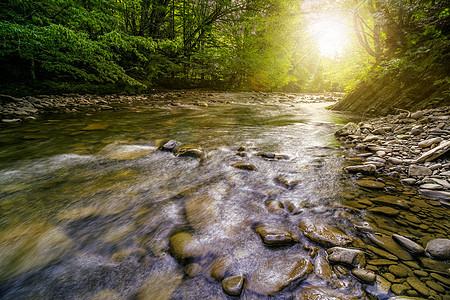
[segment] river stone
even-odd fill
[[[227,273],[231,266],[231,260],[225,257],[219,257],[215,259],[211,265],[210,270],[210,275],[219,282],[223,280],[223,279]]]
[[[192,147],[182,147],[176,152],[176,156],[181,157],[190,157],[195,158],[204,159],[206,156],[205,152],[201,149],[197,149]]]
[[[386,259],[372,259],[368,261],[368,265],[369,264],[377,266],[380,266],[393,265],[397,264],[397,262]]]
[[[365,267],[366,263],[365,254],[363,251],[355,249],[344,248],[340,247],[332,247],[334,248],[327,249],[328,257],[327,257],[330,262],[341,263],[357,267]]]
[[[450,141],[444,141],[440,143],[440,145],[428,151],[415,160],[414,159],[414,163],[418,163],[427,161],[431,161],[447,153],[450,149]]]
[[[449,260],[450,258],[450,239],[437,238],[439,239],[435,239],[428,242],[426,248],[426,252],[434,258],[440,260]]]
[[[390,265],[389,268],[389,272],[390,272],[397,277],[404,278],[408,276],[408,269],[405,268],[400,265]]]
[[[268,246],[278,246],[291,245],[298,242],[299,240],[297,236],[291,232],[280,226],[270,225],[261,225],[256,227],[255,231],[259,234],[264,244]]]
[[[222,281],[222,287],[225,293],[232,296],[238,296],[241,294],[245,279],[245,276],[241,275],[236,275],[238,276],[233,276],[225,278]]]
[[[422,295],[427,296],[427,298],[430,294],[430,291],[428,287],[417,278],[415,277],[408,277],[407,279],[407,283],[418,292]]]
[[[284,207],[284,206],[281,202],[277,201],[268,201],[264,204],[266,204],[267,210],[271,213],[273,213],[280,214],[285,212]]]
[[[178,260],[183,260],[197,257],[201,257],[203,253],[201,245],[189,233],[185,232],[181,232],[176,234],[169,239],[169,250],[172,255]]]
[[[366,245],[366,248],[376,254],[385,258],[389,260],[397,261],[398,259],[399,258],[390,253],[375,247],[371,245]]]
[[[110,125],[102,124],[91,124],[81,129],[82,130],[86,131],[101,130],[107,129],[109,126]]]
[[[366,164],[362,165],[350,166],[344,168],[345,171],[349,173],[356,173],[369,174],[373,174],[376,172],[376,168],[378,168],[373,164]]]
[[[301,257],[293,257],[281,256],[283,257],[272,258],[262,261],[255,272],[248,278],[246,286],[248,290],[255,292],[262,295],[273,295],[289,285],[291,283],[308,275],[312,270],[312,264],[308,259]]]
[[[325,287],[315,286],[310,286],[312,287],[301,288],[300,292],[295,299],[300,300],[357,300],[358,298],[351,295],[345,294],[340,292],[335,289],[330,289]]]
[[[214,200],[206,194],[200,194],[198,195],[193,195],[188,197],[184,200],[186,216],[189,223],[194,230],[200,232],[204,231],[209,226],[216,223],[218,216],[218,209]]]
[[[412,258],[411,254],[399,246],[391,237],[372,234],[368,233],[370,234],[367,235],[371,241],[380,247],[393,254],[399,258],[403,260],[412,260]]]
[[[414,165],[414,164],[409,166],[408,175],[409,176],[427,176],[432,174],[432,170],[429,168],[424,166]]]
[[[380,275],[376,275],[376,294],[385,296],[389,294],[390,293],[391,283],[381,276]]]
[[[61,258],[69,251],[73,248],[73,243],[61,229],[45,223],[33,223],[28,225],[22,224],[4,231],[0,232],[0,251],[1,255],[0,260],[0,281],[4,280],[23,273],[41,268]]]
[[[385,186],[385,184],[381,182],[370,180],[358,180],[356,183],[360,186],[365,188],[376,189],[383,189]]]
[[[419,147],[424,148],[430,147],[432,145],[436,143],[440,143],[443,139],[439,137],[435,138],[429,139],[419,142],[418,145]]]
[[[178,287],[182,281],[183,275],[180,271],[174,268],[169,268],[167,267],[163,269],[158,268],[144,283],[141,287],[137,295],[137,300],[167,300],[172,298],[172,294]]]
[[[165,140],[158,144],[158,150],[175,153],[178,149],[179,149],[180,145],[177,141],[171,140]]]
[[[338,130],[335,133],[336,136],[358,135],[362,134],[361,133],[360,127],[356,124],[352,122],[349,122]]]
[[[399,214],[399,210],[389,207],[376,207],[372,208],[369,208],[368,211],[373,213],[377,213],[389,216],[396,216]]]
[[[450,200],[450,192],[447,191],[431,190],[424,189],[420,189],[420,194],[430,197],[435,198],[441,199]]]
[[[188,276],[193,277],[201,273],[203,269],[202,266],[196,263],[190,263],[184,267],[184,271]]]
[[[90,298],[88,299],[91,300],[124,300],[126,299],[116,292],[112,290],[103,290],[101,291],[100,291]]]
[[[424,300],[424,298],[417,297],[403,296],[393,296],[395,297],[391,297],[387,300]]]
[[[320,256],[317,257],[314,264],[314,273],[320,278],[326,280],[330,280],[332,277],[332,271],[330,266],[325,258],[326,257]]]
[[[431,259],[427,257],[421,257],[420,260],[424,268],[424,269],[433,270],[437,272],[443,272],[448,273],[448,271],[450,268],[450,263],[449,263],[445,261]]]
[[[388,195],[383,195],[385,196],[380,196],[375,198],[371,198],[370,201],[377,204],[383,205],[387,205],[394,206],[400,208],[406,209],[409,208],[409,203],[405,200],[399,197],[392,196]]]
[[[426,282],[426,285],[432,289],[440,293],[445,293],[445,291],[446,291],[444,287],[443,287],[439,284],[431,280]]]
[[[255,168],[252,164],[246,163],[236,163],[232,165],[232,167],[244,170],[254,171],[255,169]]]
[[[352,275],[353,275],[363,282],[366,283],[370,283],[368,284],[375,282],[376,278],[376,274],[372,271],[360,268],[356,268],[351,270]]]
[[[435,273],[431,273],[430,276],[440,282],[444,284],[445,285],[446,285],[450,286],[450,278],[446,278],[440,275]]]
[[[397,234],[393,234],[392,237],[392,238],[404,248],[410,252],[415,255],[419,255],[423,253],[424,252],[424,248],[422,246],[407,238]]]
[[[410,288],[410,287],[404,284],[392,284],[391,289],[395,294],[400,295],[404,293],[404,292]]]
[[[420,189],[426,189],[435,190],[439,190],[443,189],[443,186],[438,184],[432,183],[428,183],[420,185]]]
[[[353,240],[344,233],[336,228],[323,224],[315,224],[313,221],[310,220],[306,221],[299,222],[299,226],[305,236],[306,236],[310,239],[315,242],[329,247],[336,246],[343,246],[351,242]]]

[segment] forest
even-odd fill
[[[15,94],[118,91],[143,92],[152,87],[177,88],[193,88],[210,87],[225,90],[288,91],[295,92],[352,91],[364,80],[380,76],[400,76],[413,72],[417,78],[427,77],[441,96],[448,97],[450,78],[448,72],[450,45],[448,40],[450,11],[448,0],[326,0],[322,1],[272,0],[41,0],[35,1],[7,0],[0,3],[0,45],[1,85],[4,93]],[[320,36],[331,28],[310,30],[314,19],[323,19],[339,17],[338,22],[346,28],[346,36],[337,42],[346,45],[344,50],[326,55],[322,53],[327,44],[320,45]]]

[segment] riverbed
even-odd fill
[[[237,93],[212,93],[203,97],[196,94],[165,99],[152,99],[139,105],[115,107],[111,110],[47,115],[22,124],[5,124],[0,130],[0,298],[5,299],[236,299],[314,299],[317,295],[347,299],[389,298],[397,295],[449,298],[448,263],[421,252],[413,253],[393,242],[392,234],[398,234],[424,247],[432,239],[449,237],[448,211],[439,201],[419,195],[415,189],[386,176],[352,176],[342,171],[348,164],[348,155],[334,137],[336,130],[349,121],[360,121],[360,117],[326,110],[337,99],[328,95]],[[358,251],[359,259],[350,262],[331,258],[336,247]],[[363,277],[355,269],[365,270],[370,278]],[[180,149],[167,148],[168,144]]]

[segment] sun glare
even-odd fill
[[[341,55],[344,51],[346,46],[348,43],[349,29],[339,18],[331,16],[323,16],[312,19],[309,27],[313,37],[318,46],[320,53],[320,55],[331,58]]]

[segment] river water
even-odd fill
[[[401,233],[418,237],[446,235],[445,209],[433,200],[423,198],[389,178],[377,178],[385,183],[385,189],[374,190],[360,187],[354,178],[341,171],[348,161],[333,135],[339,125],[355,118],[325,109],[331,99],[322,95],[300,95],[237,93],[218,93],[200,98],[192,97],[149,101],[145,104],[109,111],[48,116],[19,126],[3,126],[0,131],[0,298],[5,299],[234,299],[223,291],[220,279],[227,276],[242,275],[246,277],[241,299],[290,299],[298,297],[300,291],[309,287],[325,287],[363,299],[369,294],[383,298],[393,296],[392,292],[383,292],[380,284],[364,284],[339,265],[333,265],[329,277],[320,275],[318,260],[325,257],[328,246],[308,239],[299,227],[299,223],[326,224],[354,241],[347,246],[366,248],[366,231],[358,231],[355,227],[388,234]],[[401,220],[408,217],[409,212],[400,212],[400,216],[373,214],[367,211],[372,204],[369,199],[391,194],[422,208],[424,223],[412,227]],[[270,226],[287,231],[296,237],[294,244],[266,246],[257,231],[260,226]],[[168,139],[203,150],[204,158],[179,157],[170,152],[156,150],[159,143]],[[181,258],[171,237],[181,232],[196,243],[194,254]],[[315,267],[290,281],[287,271],[294,262],[302,259]],[[439,217],[443,225],[428,224],[425,219],[433,215]],[[235,163],[249,163],[255,170],[234,168]],[[386,272],[386,266],[378,266],[377,275]],[[216,274],[220,268],[224,269],[223,276]]]

